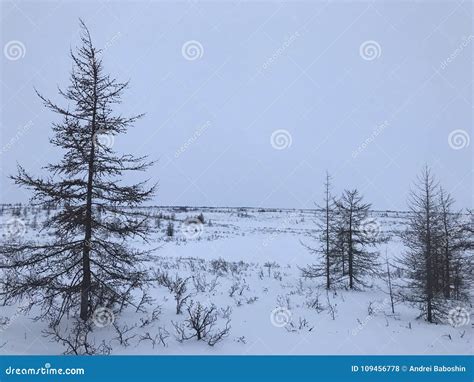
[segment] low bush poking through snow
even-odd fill
[[[177,274],[173,280],[167,273],[162,273],[157,276],[157,280],[159,284],[166,287],[173,295],[176,302],[176,314],[181,314],[183,306],[186,302],[192,295],[188,293],[187,284],[188,280],[192,277],[185,278],[181,278]]]
[[[219,316],[217,308],[213,305],[211,307],[207,307],[198,302],[191,301],[191,302],[187,307],[188,318],[182,324],[172,322],[174,327],[175,327],[177,340],[181,342],[195,338],[198,341],[202,340],[208,343],[208,345],[213,346],[229,335],[230,331],[230,308],[224,310],[222,316],[226,320],[224,328],[215,328]]]

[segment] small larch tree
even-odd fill
[[[454,198],[441,187],[439,188],[439,217],[441,225],[441,234],[439,263],[437,267],[440,271],[438,279],[441,283],[443,294],[446,299],[454,298],[459,300],[467,297],[469,288],[466,284],[466,279],[469,273],[469,259],[465,253],[468,246],[468,237],[465,230],[464,216],[461,211],[454,210]]]
[[[348,278],[348,285],[350,289],[354,289],[358,285],[364,286],[368,284],[364,280],[364,276],[370,276],[379,275],[380,264],[378,260],[379,254],[376,247],[381,241],[376,222],[369,217],[371,205],[363,202],[363,197],[359,194],[358,190],[346,190],[340,198],[335,203],[337,210],[337,229],[340,254],[339,261],[343,276]]]
[[[337,240],[335,227],[336,213],[336,209],[331,192],[331,177],[329,173],[326,173],[326,177],[324,185],[324,192],[323,205],[318,207],[318,219],[317,224],[319,235],[319,247],[315,248],[303,243],[304,246],[312,253],[316,254],[319,258],[316,263],[308,265],[302,269],[302,276],[310,278],[324,277],[326,289],[330,289],[341,277],[339,273],[335,269],[338,265],[338,255],[335,244]]]
[[[144,157],[116,153],[112,147],[114,138],[126,132],[141,116],[124,117],[117,111],[122,95],[128,84],[120,82],[104,73],[100,50],[94,47],[89,31],[81,20],[81,46],[71,54],[73,65],[69,86],[64,90],[59,90],[60,95],[65,98],[67,105],[63,107],[38,93],[45,106],[60,116],[60,121],[53,124],[53,136],[49,142],[64,151],[61,161],[45,166],[49,176],[43,178],[31,175],[20,166],[17,174],[11,178],[19,185],[33,191],[32,204],[48,208],[53,205],[57,207],[47,219],[45,226],[52,234],[48,242],[10,242],[1,246],[0,266],[5,269],[5,275],[0,281],[0,294],[5,304],[27,298],[31,305],[42,307],[41,318],[49,316],[56,325],[66,315],[78,316],[86,322],[98,306],[112,306],[118,302],[122,307],[131,301],[134,288],[143,288],[148,279],[145,262],[150,252],[131,248],[125,243],[131,239],[146,239],[149,233],[148,216],[135,208],[151,198],[156,186],[147,187],[146,182],[130,185],[124,185],[124,175],[130,171],[145,171],[152,163]]]

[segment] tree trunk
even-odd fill
[[[446,216],[447,212],[443,211],[444,226],[445,246],[445,264],[444,287],[444,297],[450,299],[451,274],[451,270],[450,263],[451,262],[450,255],[450,250],[449,231],[446,220],[448,217]]]
[[[348,259],[349,265],[348,263],[349,279],[349,285],[350,289],[353,289],[353,239],[352,234],[353,236],[352,227],[352,206],[351,208],[349,222],[349,226],[348,239],[349,243],[348,244]]]
[[[86,200],[85,233],[83,251],[82,265],[83,275],[81,290],[81,300],[80,317],[83,321],[87,321],[89,317],[89,297],[91,286],[90,250],[92,243],[92,199],[95,153],[95,142],[97,130],[96,125],[97,99],[96,89],[97,79],[97,73],[94,69],[94,96],[93,112],[91,126],[91,151],[89,156],[88,171],[87,193]]]
[[[427,284],[427,318],[428,322],[433,323],[432,310],[433,286],[432,264],[431,261],[432,260],[431,245],[431,227],[430,216],[431,212],[430,207],[430,194],[427,188],[426,193],[426,244],[425,259],[427,274]]]
[[[394,307],[393,293],[392,289],[391,276],[390,267],[387,255],[386,254],[386,259],[387,273],[388,279],[389,293],[390,297],[392,314],[396,313],[395,312]]]
[[[329,258],[330,246],[329,239],[330,241],[329,234],[329,188],[328,190],[329,185],[327,183],[326,196],[326,289],[330,289],[330,260]]]
[[[93,156],[94,144],[93,142],[92,147],[91,159],[89,161],[89,167],[87,191],[86,214],[85,236],[84,241],[82,264],[83,272],[83,277],[81,289],[81,304],[80,317],[83,321],[87,321],[89,317],[89,294],[91,287],[90,251],[92,235],[92,191],[93,169]]]

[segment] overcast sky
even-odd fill
[[[405,209],[409,188],[425,163],[431,166],[440,180],[457,200],[460,207],[473,206],[472,102],[473,58],[472,4],[468,1],[420,2],[272,2],[184,2],[166,1],[6,2],[1,3],[1,110],[0,181],[2,202],[28,201],[29,194],[13,185],[6,175],[14,173],[17,161],[31,172],[41,174],[41,166],[60,157],[60,151],[48,145],[54,114],[44,109],[34,93],[34,87],[63,105],[56,88],[67,86],[71,63],[68,51],[78,45],[78,17],[86,21],[96,45],[103,49],[104,69],[122,80],[130,79],[130,87],[124,99],[122,114],[147,113],[127,135],[116,137],[113,143],[117,151],[148,155],[159,161],[149,173],[127,178],[130,182],[147,177],[160,184],[154,203],[165,205],[253,206],[308,208],[321,199],[325,169],[333,175],[335,194],[346,188],[359,188],[375,209]]]

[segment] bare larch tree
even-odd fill
[[[337,260],[334,245],[336,241],[334,225],[335,225],[335,218],[336,210],[333,198],[331,194],[331,176],[327,171],[324,186],[324,193],[323,206],[318,206],[318,216],[317,227],[320,232],[319,239],[320,246],[316,249],[306,244],[302,243],[310,252],[322,257],[315,264],[311,264],[302,269],[302,275],[309,278],[324,277],[325,281],[326,289],[330,289],[333,283],[341,277],[334,269],[337,265]]]
[[[454,199],[438,183],[430,169],[426,166],[418,178],[415,187],[410,193],[409,202],[410,215],[407,229],[401,235],[407,250],[400,261],[401,267],[407,279],[399,292],[403,299],[419,307],[421,312],[420,317],[424,317],[429,322],[437,322],[444,321],[451,307],[461,305],[463,301],[469,300],[469,281],[472,273],[471,258],[469,254],[470,235],[466,229],[465,216],[462,212],[454,210]]]
[[[441,187],[439,188],[439,205],[440,213],[439,218],[441,221],[441,231],[440,254],[438,267],[441,271],[438,277],[440,281],[444,297],[447,299],[451,298],[460,299],[466,298],[466,292],[469,288],[465,285],[465,278],[469,263],[468,259],[465,253],[467,246],[467,238],[463,218],[463,214],[459,211],[454,211],[454,198]]]
[[[422,313],[429,322],[433,322],[437,313],[435,301],[437,294],[434,266],[436,265],[436,243],[440,244],[441,228],[439,218],[439,206],[438,202],[439,194],[439,187],[429,168],[425,167],[417,182],[415,189],[411,191],[409,199],[410,218],[408,227],[402,236],[405,245],[408,249],[402,261],[408,280],[404,294],[405,299],[420,306]]]
[[[346,190],[340,199],[336,200],[335,203],[337,210],[337,229],[339,242],[343,243],[340,247],[342,252],[340,257],[341,267],[344,275],[348,276],[350,289],[354,289],[357,284],[363,286],[368,284],[364,281],[364,276],[369,275],[373,276],[379,273],[378,253],[374,248],[379,244],[381,240],[379,236],[378,227],[375,221],[369,218],[369,213],[371,205],[363,202],[363,197],[359,194],[358,190]]]
[[[7,243],[1,246],[0,266],[6,270],[6,276],[0,280],[0,294],[5,304],[27,298],[30,304],[42,307],[40,318],[49,317],[56,325],[65,314],[78,316],[85,322],[98,306],[110,306],[118,302],[122,307],[132,301],[132,290],[143,287],[148,278],[144,264],[150,251],[132,249],[126,242],[135,239],[147,240],[150,228],[147,222],[147,215],[136,208],[152,197],[156,186],[147,187],[145,182],[124,186],[123,177],[128,171],[145,171],[152,163],[144,157],[138,157],[128,154],[117,154],[112,148],[113,138],[126,132],[141,116],[123,117],[117,109],[128,83],[121,83],[104,73],[100,50],[94,47],[86,25],[81,21],[81,45],[75,52],[71,51],[73,66],[69,87],[58,92],[66,99],[68,106],[62,107],[38,93],[45,106],[60,116],[60,122],[52,124],[54,134],[49,143],[64,150],[64,155],[58,163],[49,164],[44,168],[51,174],[46,178],[32,176],[20,166],[17,175],[11,177],[19,185],[33,190],[32,204],[40,206],[56,205],[57,209],[45,223],[45,228],[52,233],[50,241],[42,243],[28,241]]]

